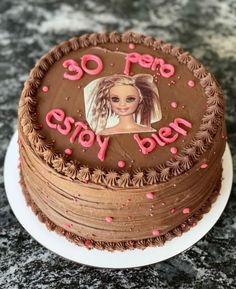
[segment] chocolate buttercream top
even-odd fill
[[[114,32],[98,34],[96,33],[71,39],[57,46],[39,60],[26,82],[21,97],[19,112],[20,124],[32,147],[44,160],[58,172],[73,179],[78,179],[83,182],[92,182],[112,187],[143,186],[165,181],[190,169],[193,165],[212,142],[219,126],[221,126],[224,109],[222,93],[219,86],[209,71],[187,52],[154,38],[128,32],[122,34]]]

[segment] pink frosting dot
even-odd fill
[[[171,107],[176,108],[178,107],[176,106],[178,106],[176,102],[171,102]]]
[[[64,153],[65,151],[65,154],[70,155],[73,153],[72,149],[66,148],[68,149],[65,149]]]
[[[146,194],[146,198],[149,199],[154,199],[154,195],[153,192],[149,192],[147,193]]]
[[[47,93],[49,89],[48,86],[43,86],[42,89],[42,91],[46,93],[46,91]]]
[[[121,160],[118,162],[118,167],[122,168],[125,167],[126,164],[125,161]]]
[[[176,147],[171,147],[170,150],[172,154],[176,154],[178,150],[177,149]]]
[[[106,216],[105,219],[106,222],[111,223],[113,220],[114,219],[110,216]]]
[[[88,248],[90,248],[91,242],[91,240],[85,240],[84,245]]]
[[[204,169],[208,167],[208,164],[207,163],[203,163],[200,167],[202,169]]]
[[[193,80],[189,80],[188,83],[189,88],[190,87],[194,87],[195,86],[195,82]]]
[[[63,225],[65,228],[71,228],[73,225],[69,223],[67,223]]]
[[[156,229],[155,228],[152,232],[153,236],[160,236],[160,231]]]
[[[189,214],[190,213],[190,209],[188,208],[184,208],[182,212],[184,213],[182,214]]]
[[[131,43],[128,45],[129,49],[134,49],[135,47],[136,46],[132,43]]]

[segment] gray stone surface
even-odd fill
[[[229,141],[234,161],[234,174],[236,163],[236,79],[235,73],[236,61],[236,0],[209,0],[205,1],[177,0],[170,1],[158,0],[138,0],[134,1],[124,0],[118,1],[112,0],[108,1],[74,0],[69,1],[43,0],[39,1],[27,0],[23,1],[9,0],[0,0],[0,159],[1,163],[0,172],[0,288],[108,288],[112,289],[129,288],[180,288],[184,289],[217,288],[221,289],[235,288],[236,264],[236,195],[235,177],[232,193],[228,204],[221,218],[208,234],[188,251],[161,263],[141,268],[122,270],[100,269],[79,265],[63,259],[39,245],[20,225],[10,209],[5,193],[2,174],[5,153],[10,139],[16,128],[17,108],[20,92],[30,69],[38,58],[54,45],[73,36],[81,33],[94,31],[115,30],[121,31],[132,30],[153,35],[181,46],[195,55],[213,72],[220,83],[225,93],[227,103],[226,110],[226,118]]]

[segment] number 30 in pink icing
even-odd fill
[[[64,73],[64,78],[71,80],[79,80],[83,75],[83,71],[79,66],[79,64],[75,61],[71,59],[70,59],[63,61],[63,66],[69,70],[70,72],[74,72],[74,74],[71,74],[67,72]]]
[[[103,63],[101,59],[97,56],[92,54],[86,54],[81,57],[81,66],[80,68],[79,63],[72,59],[65,60],[63,63],[63,67],[67,68],[70,72],[73,72],[73,74],[71,74],[67,72],[64,73],[64,78],[71,80],[78,80],[82,77],[84,72],[90,75],[96,75],[100,73],[102,71],[103,67]],[[96,63],[97,67],[92,69],[89,69],[87,66],[87,62],[90,62],[88,61],[93,61]]]

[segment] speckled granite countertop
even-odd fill
[[[39,57],[55,44],[78,34],[93,31],[132,30],[156,36],[165,40],[181,46],[188,50],[201,60],[213,72],[223,88],[227,99],[226,117],[230,147],[233,155],[235,170],[236,162],[236,78],[235,74],[236,60],[236,0],[209,0],[205,1],[177,0],[170,1],[156,0],[117,1],[113,0],[108,1],[102,0],[96,1],[80,0],[62,1],[50,0],[32,1],[0,0],[0,135],[1,145],[0,156],[1,164],[0,199],[0,288],[102,288],[118,289],[123,288],[145,288],[149,289],[160,288],[185,288],[189,289],[212,288],[236,288],[236,178],[234,178],[234,185],[230,200],[221,218],[208,234],[188,251],[164,262],[142,268],[119,270],[97,269],[76,264],[63,259],[44,248],[31,238],[18,222],[10,209],[5,193],[2,174],[5,153],[10,139],[16,128],[17,108],[20,91],[31,67]]]

